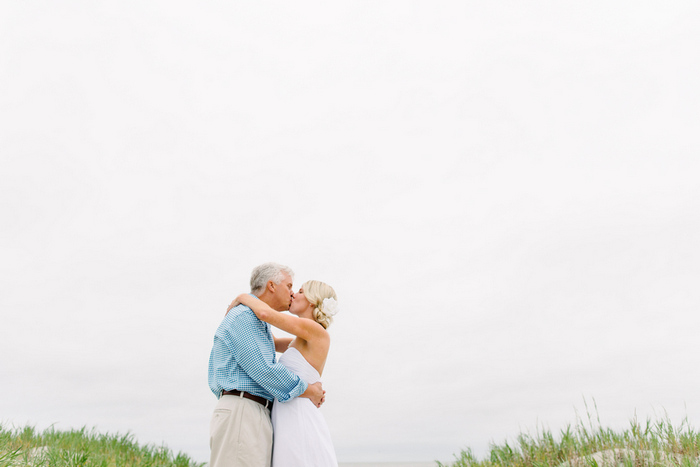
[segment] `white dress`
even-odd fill
[[[297,397],[285,403],[275,402],[272,409],[273,441],[272,467],[337,467],[337,461],[329,430],[321,411],[307,398]],[[280,358],[279,362],[310,384],[320,381],[320,375],[306,360],[296,348],[290,346]]]

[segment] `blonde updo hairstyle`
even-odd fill
[[[323,300],[327,298],[332,298],[337,300],[337,296],[333,288],[327,284],[320,281],[313,280],[309,280],[302,285],[304,295],[309,303],[314,307],[313,312],[313,319],[320,324],[326,329],[329,327],[332,321],[332,316],[326,315],[323,309]]]

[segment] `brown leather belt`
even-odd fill
[[[226,391],[228,390],[223,390],[221,395],[228,395],[241,396],[248,399],[252,400],[260,404],[264,407],[270,409],[272,408],[272,402],[262,397],[257,396],[244,392],[236,390]]]

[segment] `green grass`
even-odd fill
[[[698,459],[700,455],[700,434],[689,425],[687,418],[682,421],[680,425],[674,427],[667,418],[655,421],[647,419],[643,424],[633,417],[628,428],[617,431],[602,427],[597,416],[595,424],[589,414],[587,425],[580,420],[573,426],[568,426],[556,436],[546,429],[541,429],[533,436],[529,434],[520,434],[513,443],[507,441],[500,445],[491,444],[489,453],[485,459],[478,460],[469,449],[463,450],[452,464],[442,464],[438,462],[438,466],[469,467],[523,466],[534,467],[593,467],[612,466],[635,467],[659,467],[664,466],[696,467],[700,466]]]
[[[139,446],[130,434],[124,435],[100,434],[83,428],[79,430],[60,431],[50,428],[40,433],[30,426],[18,429],[9,429],[0,424],[0,467],[31,466],[70,467],[115,467],[120,466],[165,467],[199,467],[203,465],[194,462],[186,455],[179,453],[175,455],[165,447],[158,447],[151,445]]]

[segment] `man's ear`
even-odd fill
[[[267,282],[267,288],[270,292],[274,294],[276,285],[276,284],[271,280]]]

